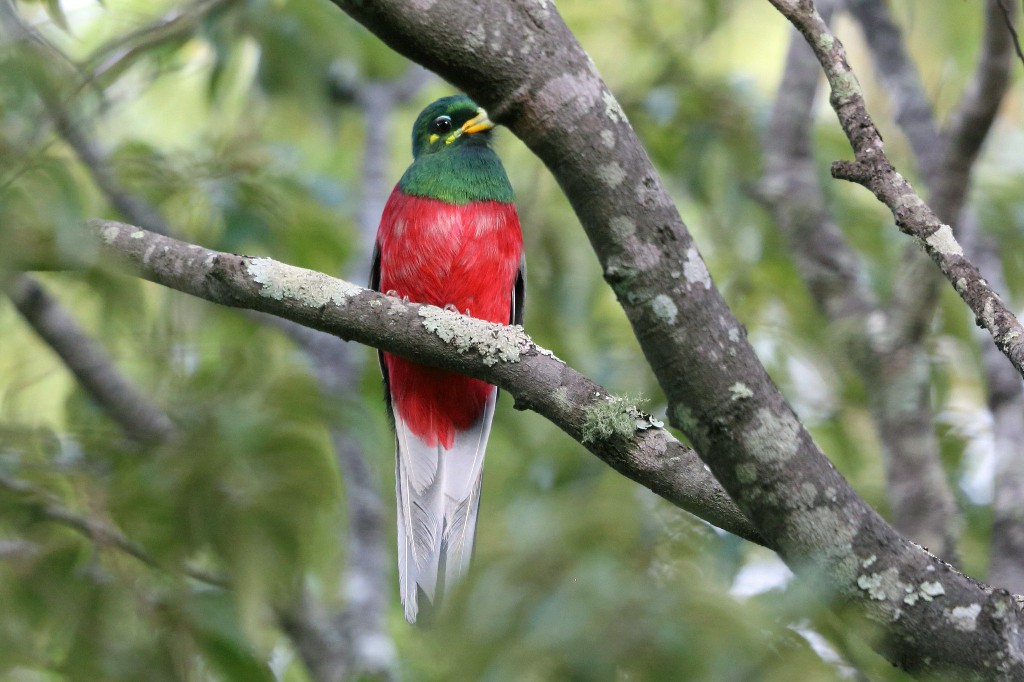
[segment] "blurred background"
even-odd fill
[[[295,329],[99,269],[67,267],[93,258],[81,224],[93,216],[126,220],[214,249],[267,257],[363,282],[382,203],[411,158],[410,127],[420,108],[453,88],[398,56],[326,0],[47,0],[4,2],[0,55],[0,271],[9,295],[0,304],[0,679],[21,682],[72,680],[324,680],[340,670],[351,679],[458,680],[904,680],[810,586],[797,584],[771,552],[711,528],[615,473],[546,421],[501,400],[489,448],[474,567],[431,628],[409,628],[402,619],[394,558],[393,446],[374,349],[327,342]],[[774,378],[831,460],[870,503],[891,519],[885,459],[868,383],[802,281],[791,247],[761,197],[765,140],[791,34],[769,2],[559,0],[558,9],[593,58],[648,148],[720,287]],[[530,267],[526,327],[537,342],[615,393],[644,396],[648,411],[664,416],[663,398],[572,211],[545,167],[508,131],[499,131],[496,144],[516,190]],[[988,576],[997,454],[981,351],[968,311],[946,285],[922,343],[939,472],[956,506],[950,554],[973,577]],[[828,179],[828,163],[851,154],[825,98],[818,97],[809,131],[826,204],[854,250],[867,289],[882,303],[892,299],[907,242],[883,207],[861,187]],[[888,4],[940,119],[954,107],[973,73],[984,25],[978,2],[894,0]],[[982,233],[996,237],[1009,302],[1022,300],[1021,88],[1012,86],[973,173],[972,198]],[[35,286],[71,317],[128,384],[174,424],[175,436],[132,437],[44,339],[30,314],[11,305]],[[914,156],[895,124],[857,23],[844,15],[836,23],[896,166],[916,183]],[[35,270],[30,282],[11,273]]]

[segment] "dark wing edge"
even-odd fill
[[[512,292],[510,323],[512,325],[522,325],[524,320],[526,285],[526,268],[525,253],[521,258]]]
[[[381,254],[379,242],[375,242],[371,263],[368,285],[370,289],[380,292],[381,272]],[[383,356],[383,352],[379,350],[377,352],[378,360],[383,380],[385,401],[388,414],[394,425],[394,415],[391,397],[389,376]]]

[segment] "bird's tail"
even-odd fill
[[[395,415],[397,443],[396,470],[399,576],[401,596],[407,622],[415,623],[421,608],[420,598],[436,606],[446,590],[456,583],[468,568],[472,554],[480,499],[484,455],[493,417],[497,390],[492,388],[488,395],[483,413],[470,428],[456,433],[451,448],[445,448],[442,444],[428,445],[410,431],[397,411]]]

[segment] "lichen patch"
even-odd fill
[[[636,234],[636,224],[634,220],[627,216],[615,216],[610,219],[609,226],[613,234],[620,239],[622,239]]]
[[[652,310],[657,318],[670,325],[675,324],[678,313],[677,307],[670,297],[664,294],[659,294],[653,300],[651,304]]]
[[[424,327],[447,344],[453,345],[460,354],[475,352],[481,356],[485,366],[492,366],[500,362],[518,362],[530,339],[516,329],[493,323],[487,323],[433,306],[422,306],[419,311]]]
[[[742,382],[737,382],[728,388],[731,395],[730,400],[733,401],[752,398],[754,394],[752,390]]]
[[[605,185],[613,189],[619,186],[625,179],[627,175],[626,171],[616,161],[601,165],[597,169],[597,175]]]
[[[789,459],[798,452],[800,445],[799,440],[801,429],[799,422],[787,410],[777,415],[766,407],[762,407],[756,413],[753,426],[744,434],[745,444],[754,457],[763,462],[779,462]]]
[[[298,301],[309,307],[319,308],[330,303],[345,305],[350,297],[357,295],[362,288],[341,280],[335,279],[321,273],[285,265],[266,258],[251,258],[246,261],[246,270],[253,280],[262,285],[259,292],[261,296],[279,301],[287,299]]]
[[[963,251],[956,239],[949,225],[943,224],[941,227],[925,239],[925,243],[941,254],[963,256]]]
[[[977,626],[977,617],[981,611],[981,605],[977,603],[973,603],[967,606],[961,606],[955,607],[948,612],[947,616],[950,621],[957,629],[967,632],[972,632],[976,630]]]
[[[621,123],[626,122],[626,116],[621,106],[611,92],[604,90],[602,94],[602,98],[605,105],[605,115],[616,123]]]
[[[704,262],[695,246],[691,246],[686,253],[686,258],[683,265],[683,274],[687,282],[693,285],[701,285],[706,289],[710,289],[712,284],[710,274]]]

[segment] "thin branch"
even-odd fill
[[[848,64],[843,46],[824,23],[809,0],[768,0],[803,33],[825,71],[832,90],[831,102],[855,153],[855,162],[838,161],[833,164],[833,176],[863,185],[891,210],[901,231],[920,240],[922,246],[975,315],[977,323],[991,334],[997,346],[1024,377],[1024,328],[972,263],[966,258],[949,225],[942,222],[902,175],[898,173],[884,153],[882,139],[866,110],[860,85]]]
[[[812,152],[813,106],[822,70],[812,52],[795,28],[765,141],[765,171],[758,191],[788,242],[796,264],[817,305],[827,317],[864,385],[872,388],[868,395],[886,466],[886,486],[893,525],[907,537],[935,551],[951,563],[956,563],[956,540],[959,518],[954,495],[942,469],[930,401],[928,373],[920,371],[920,362],[928,360],[923,348],[908,348],[908,342],[894,334],[892,315],[877,302],[865,284],[859,261],[828,208]],[[911,112],[922,108],[905,103],[904,122],[917,118]],[[825,10],[832,7],[822,2],[823,18]]]
[[[227,588],[229,584],[228,580],[203,570],[188,566],[183,566],[176,570],[165,567],[136,543],[111,526],[71,511],[51,494],[28,483],[0,473],[0,488],[27,498],[43,519],[73,530],[100,547],[113,549],[132,557],[151,568],[180,573],[198,581],[221,588]]]
[[[156,232],[167,235],[171,229],[153,206],[141,198],[124,190],[117,181],[104,154],[94,146],[65,107],[62,97],[54,88],[53,84],[40,77],[35,77],[36,91],[43,103],[59,134],[72,149],[89,172],[96,185],[115,209],[125,218]],[[48,55],[63,53],[22,19],[15,9],[7,4],[9,0],[0,0],[0,20],[5,28],[17,38],[40,59],[46,59]]]
[[[930,202],[936,214],[944,220],[956,220],[955,230],[969,256],[981,256],[970,245],[975,241],[976,219],[962,209],[970,188],[970,178],[980,147],[991,128],[1010,83],[1011,45],[1002,22],[1013,24],[1014,16],[1001,14],[994,0],[985,2],[985,30],[975,72],[943,132],[938,131],[918,73],[903,47],[903,41],[886,4],[880,0],[848,0],[848,7],[862,25],[876,69],[894,107],[896,121],[909,140],[918,167],[930,192]],[[903,353],[904,361],[891,369],[878,362],[883,377],[892,376],[899,367],[920,368],[929,363],[923,337],[934,315],[942,285],[932,266],[915,247],[908,247],[894,287],[894,300],[889,310],[891,346]],[[937,455],[922,460],[921,454],[938,449],[922,447],[936,439],[931,419],[917,424],[902,448],[894,450],[896,468],[890,475],[890,482],[904,490],[919,491],[921,498],[935,497],[940,491],[949,491],[948,481],[938,466]],[[952,504],[951,495],[941,495],[930,503],[912,494],[891,502],[897,519],[905,510],[918,519],[939,516]],[[899,389],[913,398],[902,396],[900,413],[929,410],[931,400],[926,371],[916,371],[918,386]],[[997,404],[991,388],[1007,382],[1021,384],[1018,376],[997,377],[991,363],[992,355],[1002,357],[992,343],[984,343],[982,351],[990,392],[989,405]],[[996,290],[1006,290],[998,259],[974,260]],[[996,427],[998,434],[1007,431],[1005,411],[1000,409]],[[997,437],[997,446],[1007,442]]]
[[[195,0],[189,4],[172,9],[152,22],[120,36],[101,46],[83,61],[81,69],[85,74],[77,89],[81,90],[110,75],[120,73],[137,59],[158,46],[188,37],[206,17],[235,3],[238,0]]]
[[[1024,51],[1022,51],[1018,33],[1010,9],[1006,5],[1004,0],[998,0],[999,7],[1004,17],[1006,26],[1013,40],[1014,48],[1019,60],[1024,64]]]

